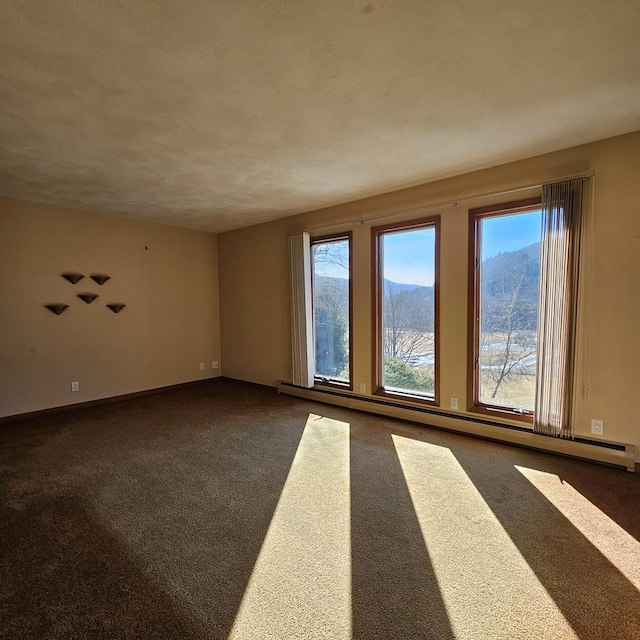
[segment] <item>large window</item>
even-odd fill
[[[317,383],[328,383],[351,387],[351,276],[351,237],[349,233],[344,235],[312,239],[311,245],[313,298],[313,314],[315,357],[315,379]]]
[[[404,397],[436,403],[438,383],[438,270],[439,216],[416,221],[373,228],[375,376],[377,393]]]
[[[534,199],[470,211],[471,262],[470,305],[470,375],[469,404],[473,411],[508,414],[531,421],[535,401],[537,325],[540,271],[541,211],[540,200]]]

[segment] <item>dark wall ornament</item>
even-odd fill
[[[99,285],[102,285],[106,283],[110,278],[111,277],[105,274],[93,274],[89,276],[93,280]]]
[[[69,305],[62,303],[51,303],[44,306],[56,315],[62,314],[69,306]]]
[[[99,297],[98,294],[92,293],[81,293],[76,296],[86,303],[89,304]]]
[[[110,303],[106,305],[113,313],[119,313],[126,305],[122,303]]]
[[[66,280],[72,284],[77,284],[80,280],[84,278],[84,275],[77,273],[71,272],[67,272],[60,275]]]

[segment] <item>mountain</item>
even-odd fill
[[[536,331],[540,260],[540,242],[509,252],[502,252],[483,261],[481,267],[482,273],[481,312],[483,332],[501,332],[509,330],[524,331]],[[432,331],[434,314],[434,286],[398,283],[384,278],[385,307],[388,318],[393,317],[395,324],[405,330]],[[349,279],[317,275],[315,282],[316,296],[322,299],[323,305],[346,314],[349,286]]]
[[[433,331],[435,322],[434,301],[434,286],[404,285],[385,280],[384,314],[387,325],[401,331],[416,331],[424,333]]]
[[[505,331],[509,328],[526,331],[536,330],[540,264],[540,242],[512,252],[502,252],[483,261],[481,268],[482,287],[481,294],[482,306],[481,311],[483,331]]]
[[[333,287],[331,288],[342,290],[348,294],[348,279],[330,276],[315,276],[315,284],[316,288]],[[414,291],[420,289],[426,289],[422,285],[399,283],[386,279],[384,281],[385,295],[389,295],[391,291],[393,295],[399,293],[409,291]]]
[[[391,290],[394,294],[407,291],[413,291],[422,288],[422,285],[412,284],[407,284],[394,282],[388,279],[384,279],[384,291],[385,295],[389,295]]]

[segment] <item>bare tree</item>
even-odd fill
[[[316,373],[322,376],[343,378],[348,375],[349,352],[348,337],[348,306],[349,302],[348,287],[349,268],[348,247],[347,242],[335,242],[319,243],[313,246],[314,304],[315,329]]]
[[[421,358],[434,350],[434,311],[432,289],[425,287],[408,287],[384,280],[383,315],[384,385],[389,387],[417,392],[433,393],[434,389],[433,367],[431,363],[421,362]]]
[[[383,311],[384,325],[383,348],[386,355],[403,359],[408,365],[414,365],[418,356],[434,349],[433,323],[433,308],[429,309],[426,298],[420,298],[415,292],[390,281],[385,281],[384,286]]]
[[[316,283],[314,295],[316,373],[322,376],[342,378],[348,375],[349,350],[348,339],[348,289],[343,280],[325,277],[319,279]]]
[[[483,376],[483,387],[494,400],[501,387],[515,381],[520,377],[526,377],[534,375],[532,364],[536,351],[536,333],[535,320],[537,304],[537,279],[532,280],[536,286],[533,290],[529,271],[533,265],[531,259],[526,255],[518,260],[504,259],[487,283],[481,312],[482,316],[482,331],[480,351],[480,364]]]
[[[336,241],[330,242],[323,242],[313,245],[312,249],[313,255],[313,261],[315,269],[319,271],[336,272],[336,277],[348,277],[349,270],[348,244],[346,240],[343,242]],[[328,275],[328,273],[321,273],[321,275]]]

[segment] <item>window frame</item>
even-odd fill
[[[353,250],[352,231],[346,231],[344,232],[312,237],[310,239],[311,269],[311,285],[313,338],[314,354],[316,346],[315,341],[315,273],[313,252],[314,245],[322,244],[333,241],[342,241],[347,240],[348,244],[349,256],[348,270],[349,274],[348,283],[348,302],[349,306],[348,321],[348,326],[349,336],[348,340],[349,358],[349,381],[340,380],[316,375],[314,358],[314,387],[321,387],[338,388],[349,391],[353,391],[353,282]]]
[[[542,209],[542,197],[533,197],[473,209],[469,209],[469,240],[468,253],[469,257],[468,278],[468,342],[467,353],[468,357],[467,378],[467,410],[470,412],[506,418],[532,425],[534,412],[480,401],[480,370],[479,366],[480,348],[480,276],[481,222],[490,217],[525,213]]]
[[[372,394],[381,397],[418,403],[434,407],[440,407],[440,255],[441,215],[435,215],[401,222],[395,222],[371,228],[372,295]],[[384,279],[382,273],[382,239],[385,233],[418,230],[431,227],[435,230],[434,251],[434,356],[435,360],[434,373],[434,397],[429,397],[409,392],[391,391],[384,388],[383,381],[383,365],[384,355],[382,330],[383,322],[383,294],[382,287]]]

